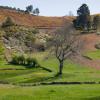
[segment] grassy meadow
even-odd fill
[[[52,72],[48,72],[48,71],[41,68],[25,68],[25,66],[11,65],[7,63],[4,61],[0,61],[0,84],[1,82],[0,89],[0,100],[100,100],[100,85],[98,84],[89,84],[79,85],[81,84],[73,85],[42,85],[32,86],[32,84],[37,84],[43,82],[100,82],[100,71],[87,66],[77,64],[72,62],[73,61],[66,60],[64,65],[63,74],[62,76],[58,77],[55,76],[58,70],[58,61],[53,57],[48,57],[50,58],[45,57],[47,56],[45,52],[43,53],[37,53],[33,54],[33,57],[38,59],[38,61],[41,66],[46,68],[52,70]],[[27,86],[24,86],[25,85]]]
[[[100,50],[94,50],[96,51],[91,51],[86,53],[85,55],[90,58],[95,60],[100,59]]]
[[[14,86],[6,85],[4,86],[0,85],[0,100],[100,100],[100,85],[60,85],[48,86],[50,85],[46,86],[42,86],[28,87],[24,87]]]

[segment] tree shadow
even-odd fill
[[[97,96],[97,97],[86,98],[83,100],[100,100],[100,96]]]

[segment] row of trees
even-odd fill
[[[100,25],[100,16],[99,15],[93,16],[90,15],[90,11],[88,6],[85,4],[83,4],[77,11],[77,18],[73,21],[75,28],[80,29],[84,31],[97,30],[98,30],[98,29]]]
[[[32,5],[30,5],[26,7],[26,10],[23,10],[19,8],[16,8],[14,7],[15,8],[11,7],[5,6],[0,6],[0,8],[6,9],[15,10],[18,12],[26,13],[35,15],[39,15],[40,12],[39,8],[35,8],[34,10]]]
[[[26,11],[24,12],[28,13],[32,13],[34,15],[40,15],[38,14],[40,13],[39,8],[35,8],[34,10],[32,5],[30,5],[26,7]]]
[[[21,12],[25,12],[25,11],[19,8],[12,7],[6,6],[0,6],[1,9],[6,9],[15,10]]]

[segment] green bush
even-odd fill
[[[13,26],[14,24],[14,23],[11,17],[7,17],[5,21],[5,22],[2,23],[2,27],[4,27]]]
[[[13,58],[12,56],[12,61],[9,63],[14,64],[18,65],[19,63],[18,56],[14,56]]]
[[[22,54],[21,56],[13,56],[12,59],[11,63],[13,64],[20,65],[25,65],[25,58]]]
[[[38,61],[34,58],[29,58],[31,57],[25,58],[24,55],[20,55],[22,56],[14,56],[12,57],[12,61],[9,63],[16,65],[22,65],[27,67],[28,68],[39,67]]]
[[[18,57],[19,63],[21,65],[25,65],[25,57],[22,55]]]
[[[27,65],[29,67],[38,67],[39,65],[36,59],[34,58],[30,58],[30,57],[26,59]]]

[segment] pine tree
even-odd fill
[[[81,29],[88,30],[88,24],[89,24],[91,20],[89,19],[91,19],[90,12],[90,11],[87,5],[86,4],[82,4],[82,5],[77,11],[77,16],[78,14],[76,21],[74,21],[78,24],[76,24],[78,28],[79,26]]]

